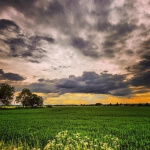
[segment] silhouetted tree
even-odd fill
[[[27,90],[26,88],[22,90],[22,93],[21,91],[17,97],[16,96],[16,101],[19,102],[21,102],[24,108],[24,106],[30,106],[32,106],[30,107],[37,106],[42,106],[43,104],[43,98],[42,97],[35,94],[31,94],[33,93],[28,89]]]
[[[115,106],[119,106],[118,101],[115,105]]]
[[[95,106],[102,106],[102,103],[96,103]]]
[[[15,91],[14,87],[10,86],[9,84],[3,83],[4,84],[0,84],[0,100],[4,105],[8,105],[12,102],[14,93]]]
[[[36,106],[42,106],[43,104],[43,98],[42,97],[35,94],[32,94],[29,99],[28,102],[29,100],[29,104],[31,107]]]
[[[24,108],[24,106],[29,106],[29,101],[31,94],[32,94],[30,90],[26,88],[25,88],[21,91],[23,92],[18,93],[20,94],[16,97],[16,102],[21,102]]]

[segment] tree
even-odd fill
[[[24,108],[24,106],[31,106],[32,107],[36,105],[37,106],[42,106],[43,104],[43,98],[35,94],[31,94],[33,93],[28,89],[26,88],[22,90],[22,93],[21,91],[17,97],[16,96],[16,101],[19,102],[21,102]]]
[[[43,104],[43,98],[42,97],[35,94],[32,94],[30,98],[29,99],[29,105],[32,107],[36,105],[37,106],[42,106]]]
[[[102,106],[102,103],[96,103],[95,106]]]
[[[0,84],[0,100],[4,105],[8,105],[12,102],[14,93],[15,92],[15,88],[9,85],[10,84],[2,83],[4,84]]]
[[[16,102],[21,102],[23,106],[24,108],[24,106],[28,106],[29,104],[29,99],[31,95],[32,94],[30,90],[26,88],[25,88],[21,91],[23,92],[20,92],[18,96],[16,98]]]

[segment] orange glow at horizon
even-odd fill
[[[111,104],[120,103],[149,103],[150,101],[150,92],[147,92],[145,93],[136,94],[132,97],[121,97],[115,96],[104,94],[93,94],[87,93],[89,94],[81,93],[68,93],[61,95],[56,94],[58,93],[51,93],[47,94],[41,93],[35,93],[38,95],[43,97],[44,99],[44,104],[92,104],[99,103],[106,104],[113,103]]]

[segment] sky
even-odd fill
[[[43,97],[45,104],[76,104],[111,103],[143,103],[150,102],[150,14],[150,0],[139,0],[8,0],[0,1],[0,3],[0,83],[7,83],[15,87],[16,91],[16,95],[24,88],[28,88],[33,92]]]

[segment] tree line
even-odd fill
[[[29,106],[31,107],[38,106],[42,106],[43,104],[43,99],[42,97],[37,95],[38,94],[33,94],[29,89],[25,88],[18,94],[18,95],[15,100],[18,103],[20,103],[24,106],[22,107],[27,106],[25,107]],[[5,105],[8,105],[12,103],[14,97],[15,89],[14,87],[9,85],[10,84],[3,83],[1,84],[0,85],[0,102]]]

